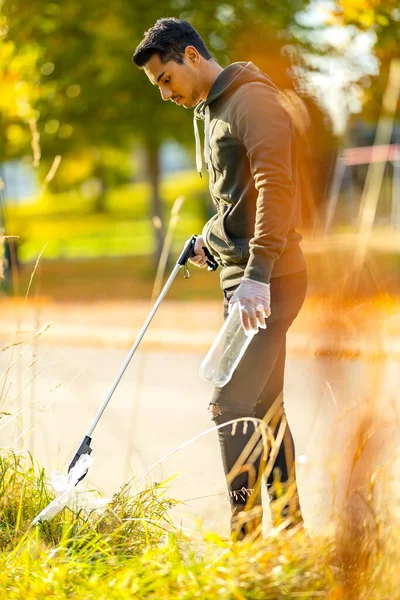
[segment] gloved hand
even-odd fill
[[[259,327],[264,329],[267,327],[266,322],[267,317],[271,314],[270,303],[270,284],[266,284],[249,279],[242,279],[241,283],[229,301],[229,313],[234,304],[238,302],[243,327],[248,334],[253,331],[257,332]]]
[[[195,256],[190,258],[189,257],[189,262],[201,268],[207,266],[207,257],[204,251],[203,247],[205,246],[203,237],[200,235],[198,235],[195,242],[194,248]]]

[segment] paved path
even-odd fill
[[[29,344],[38,343],[42,346],[67,347],[130,348],[150,311],[151,303],[144,301],[65,303],[54,302],[46,297],[26,302],[0,299],[0,349],[19,341]],[[330,298],[308,297],[299,316],[291,327],[289,343],[290,351],[310,355],[342,351],[342,355],[375,356],[377,351],[400,359],[400,298],[395,297],[376,301],[362,301],[337,309]],[[148,350],[164,349],[188,352],[203,352],[207,350],[222,322],[222,307],[219,301],[183,302],[166,300],[160,307],[141,344],[141,348]]]
[[[15,412],[22,406],[22,417],[4,426],[10,418],[0,419],[2,444],[6,446],[23,434],[15,447],[25,446],[50,469],[65,469],[93,419],[125,357],[132,337],[147,313],[148,305],[66,306],[43,304],[36,322],[37,310],[30,306],[21,327],[23,343],[0,352],[0,373],[6,399],[0,410]],[[364,338],[350,333],[341,339],[336,330],[319,328],[315,311],[308,307],[290,335],[285,394],[287,411],[300,456],[306,457],[299,467],[299,486],[304,513],[310,529],[324,524],[329,513],[334,492],[340,496],[345,476],[332,484],[337,464],[350,455],[359,424],[365,414],[366,400],[378,398],[382,402],[386,443],[395,432],[400,372],[397,354],[373,353],[379,346],[396,350],[397,335],[387,336],[381,342],[370,334]],[[221,321],[219,305],[214,303],[185,306],[172,303],[165,306],[160,323],[154,322],[152,342],[148,340],[134,359],[94,434],[93,443],[95,462],[90,472],[90,483],[110,495],[133,475],[137,475],[175,448],[207,430],[211,425],[207,409],[212,387],[198,377],[198,370],[202,357]],[[151,472],[151,480],[156,481],[175,476],[170,484],[171,494],[186,502],[175,514],[191,530],[197,517],[207,526],[227,535],[228,509],[216,435],[213,431],[178,451]],[[16,322],[16,306],[1,313],[0,326],[5,347],[14,341],[6,323]],[[365,353],[329,353],[329,340],[331,350],[348,345],[368,346]],[[57,323],[31,343],[33,333],[53,320]],[[392,313],[392,334],[395,329],[397,312]],[[48,335],[59,327],[57,337]],[[177,337],[171,340],[172,331]]]

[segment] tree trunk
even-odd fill
[[[106,200],[107,200],[106,170],[102,161],[101,156],[95,166],[94,175],[100,183],[100,188],[99,192],[94,201],[93,209],[95,213],[105,213],[107,210]]]
[[[100,213],[104,213],[107,211],[107,207],[106,202],[107,198],[106,187],[103,180],[99,178],[100,184],[100,190],[98,195],[96,196],[93,209],[95,213],[99,214]]]
[[[5,130],[4,119],[2,114],[0,111],[0,164],[1,164],[5,161],[6,149],[6,143]]]
[[[155,267],[158,264],[161,254],[163,246],[165,233],[162,200],[160,194],[160,175],[159,152],[159,144],[148,138],[145,142],[146,164],[149,181],[151,188],[151,215],[156,244],[156,248],[154,256]]]

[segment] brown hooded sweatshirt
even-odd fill
[[[297,168],[297,144],[294,126],[280,99],[280,92],[267,76],[253,64],[240,62],[231,64],[220,73],[213,85],[206,100],[195,108],[195,118],[205,119],[205,154],[209,176],[209,188],[218,213],[207,222],[203,231],[206,246],[221,266],[221,288],[226,289],[238,284],[242,277],[269,284],[270,278],[296,273],[307,268],[300,245],[301,234],[295,229],[301,225],[301,203],[299,178]],[[195,126],[198,169],[201,164],[199,157],[199,137]]]

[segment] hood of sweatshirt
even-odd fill
[[[207,168],[210,154],[209,150],[210,140],[209,134],[210,130],[210,105],[216,100],[225,94],[227,95],[231,93],[241,85],[252,82],[259,82],[268,86],[275,91],[279,90],[273,83],[270,78],[251,62],[235,62],[226,67],[219,75],[216,79],[209,92],[207,99],[199,103],[195,108],[193,121],[196,146],[196,167],[200,175],[202,170],[202,156],[200,138],[197,121],[199,119],[204,121],[204,156]]]

